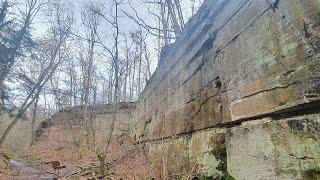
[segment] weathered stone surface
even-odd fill
[[[320,94],[320,0],[297,1],[285,0],[241,0],[237,1],[225,0],[206,0],[196,16],[189,21],[181,37],[166,50],[155,73],[147,86],[140,96],[135,109],[132,114],[133,120],[131,133],[135,142],[145,143],[147,156],[163,170],[163,174],[169,178],[181,177],[197,168],[199,176],[244,179],[313,179],[318,178],[320,166],[319,119]],[[314,115],[302,115],[305,112]],[[227,138],[223,136],[228,131]]]
[[[172,179],[190,175],[190,176],[199,175],[197,176],[216,177],[223,177],[224,173],[220,168],[219,170],[219,165],[225,162],[221,162],[220,157],[216,157],[215,150],[224,140],[224,136],[226,131],[225,129],[213,129],[200,132],[190,135],[185,135],[178,137],[174,139],[165,139],[161,141],[153,142],[146,143],[146,152],[151,162],[158,165],[158,166],[162,171],[163,177],[173,178]]]
[[[320,179],[320,115],[311,115],[307,116],[304,116],[268,122],[268,119],[263,119],[260,121],[254,121],[254,123],[246,123],[242,126],[233,128],[228,132],[226,136],[228,172],[236,179],[242,180],[243,179],[296,179]]]
[[[94,138],[98,141],[105,141],[106,134],[110,131],[110,126],[111,128],[113,118],[115,118],[115,122],[113,132],[113,136],[120,136],[125,134],[129,134],[130,124],[130,114],[135,108],[135,103],[119,103],[117,107],[119,107],[114,115],[114,107],[112,104],[98,105],[94,106],[96,107],[89,106],[87,112],[86,116],[91,122],[93,126],[94,133],[96,137],[91,137]],[[55,134],[52,134],[52,137],[57,138],[64,143],[69,143],[80,144],[85,142],[86,134],[86,129],[83,110],[83,106],[77,106],[63,109],[53,115],[51,119],[46,124],[41,123],[37,129],[36,140],[40,139],[42,136],[46,136],[45,129],[49,127],[55,129]]]
[[[319,0],[297,1],[284,0],[276,1],[265,0],[261,1],[247,0],[234,1],[226,0],[207,0],[199,12],[188,24],[185,31],[176,43],[172,45],[159,65],[149,84],[140,96],[136,109],[133,114],[133,126],[132,135],[136,141],[143,141],[154,140],[186,133],[194,132],[199,130],[244,120],[290,111],[303,106],[319,104],[320,98],[320,41],[319,37],[320,31],[319,15],[320,9],[320,4]]]

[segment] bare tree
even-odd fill
[[[113,1],[114,5],[114,15],[110,15],[108,16],[101,11],[101,9],[97,8],[92,8],[91,10],[97,15],[98,15],[109,24],[110,24],[114,31],[113,38],[113,45],[112,47],[108,46],[102,42],[101,37],[98,32],[99,31],[96,31],[96,35],[99,43],[103,48],[103,49],[107,51],[111,57],[111,73],[109,76],[113,78],[109,80],[109,83],[112,83],[113,87],[113,96],[112,100],[113,110],[113,115],[111,124],[108,133],[106,141],[106,145],[104,149],[102,150],[96,149],[97,154],[98,158],[100,161],[100,168],[103,172],[105,165],[106,153],[108,150],[113,134],[115,124],[116,120],[116,115],[118,107],[118,103],[120,94],[120,71],[119,48],[119,34],[120,36],[119,27],[119,14],[118,14],[120,2],[116,0]]]
[[[29,35],[29,30],[31,23],[43,4],[43,0],[25,0],[25,11],[21,11],[20,13],[22,17],[22,23],[21,27],[17,27],[14,17],[13,19],[9,19],[10,11],[10,7],[12,6],[8,0],[1,1],[0,14],[0,34],[1,42],[0,52],[1,50],[0,63],[0,111],[2,110],[4,98],[5,84],[4,84],[7,77],[16,61],[17,57],[21,56],[21,48],[24,46],[28,46],[32,40]]]
[[[49,37],[43,41],[44,45],[40,45],[38,49],[41,53],[37,57],[33,56],[33,58],[41,59],[42,63],[46,65],[39,73],[37,78],[33,82],[31,77],[26,78],[30,84],[30,88],[27,95],[19,109],[18,113],[11,123],[6,129],[3,133],[0,138],[0,147],[3,143],[8,134],[32,104],[36,101],[40,94],[43,88],[53,75],[60,64],[64,59],[59,56],[65,49],[66,41],[69,34],[69,30],[71,26],[72,19],[68,16],[63,16],[61,6],[56,6],[59,4],[55,3],[55,9],[53,9],[54,15],[55,15],[52,22],[52,27],[50,28]],[[24,77],[28,77],[27,75]]]
[[[114,91],[113,110],[113,114],[112,121],[109,133],[107,137],[107,144],[105,148],[104,154],[108,151],[113,133],[116,119],[116,115],[118,107],[119,87],[119,63],[119,31],[118,16],[118,12],[119,2],[116,1],[118,0],[114,0],[115,8],[115,15],[113,18],[113,24],[112,24],[115,30],[114,40],[115,46],[115,51],[113,60],[114,70]],[[105,163],[104,161],[103,164]]]
[[[93,120],[91,116],[87,116],[88,113],[89,97],[91,93],[92,86],[92,82],[94,71],[94,56],[96,40],[96,34],[99,23],[99,16],[91,9],[98,9],[99,7],[91,2],[92,3],[85,5],[85,10],[82,14],[82,19],[83,23],[85,26],[87,35],[88,45],[88,53],[86,59],[82,62],[86,64],[82,67],[84,67],[83,78],[84,82],[83,83],[84,87],[83,110],[83,119],[85,123],[85,130],[86,142],[92,149],[95,140],[94,138],[95,136],[93,130]]]

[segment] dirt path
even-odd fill
[[[19,180],[21,179],[26,180],[47,180],[54,179],[54,174],[46,171],[36,166],[25,163],[12,159],[10,160],[10,164],[14,167],[13,172],[8,176],[12,176],[7,178],[11,178]]]

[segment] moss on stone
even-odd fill
[[[217,167],[217,170],[220,170],[222,172],[223,176],[223,177],[220,178],[223,180],[234,180],[234,178],[228,173],[227,166],[227,155],[225,139],[223,138],[211,152],[219,161],[219,163]]]
[[[210,73],[212,71],[214,64],[214,60],[216,59],[211,59],[206,63],[205,67],[205,71],[206,73]]]
[[[320,164],[317,165],[319,166],[317,166],[312,169],[307,170],[303,172],[303,174],[304,178],[309,179],[320,180]]]

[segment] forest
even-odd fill
[[[31,133],[28,147],[32,145],[37,133],[37,127],[40,122],[51,119],[52,115],[61,110],[72,107],[80,107],[83,114],[84,128],[87,145],[93,148],[91,141],[94,141],[93,120],[94,107],[111,103],[113,111],[117,111],[117,104],[135,101],[148,82],[156,68],[160,59],[162,47],[173,43],[182,31],[187,21],[197,10],[202,2],[173,0],[135,1],[118,0],[102,1],[87,0],[81,1],[55,0],[23,0],[17,1],[1,0],[0,18],[1,46],[1,56],[0,107],[1,111],[0,146],[5,147],[12,147],[11,137],[7,138],[10,133],[20,133],[14,128],[21,120],[26,125],[23,130]],[[105,142],[110,142],[112,131]],[[18,145],[14,150],[24,149]],[[108,144],[103,151],[107,151]]]
[[[241,0],[235,1],[221,0],[0,0],[0,179],[148,179],[181,179],[185,180],[208,179],[230,180],[241,179],[319,179],[320,175],[320,9],[319,0],[298,1],[284,0]]]

